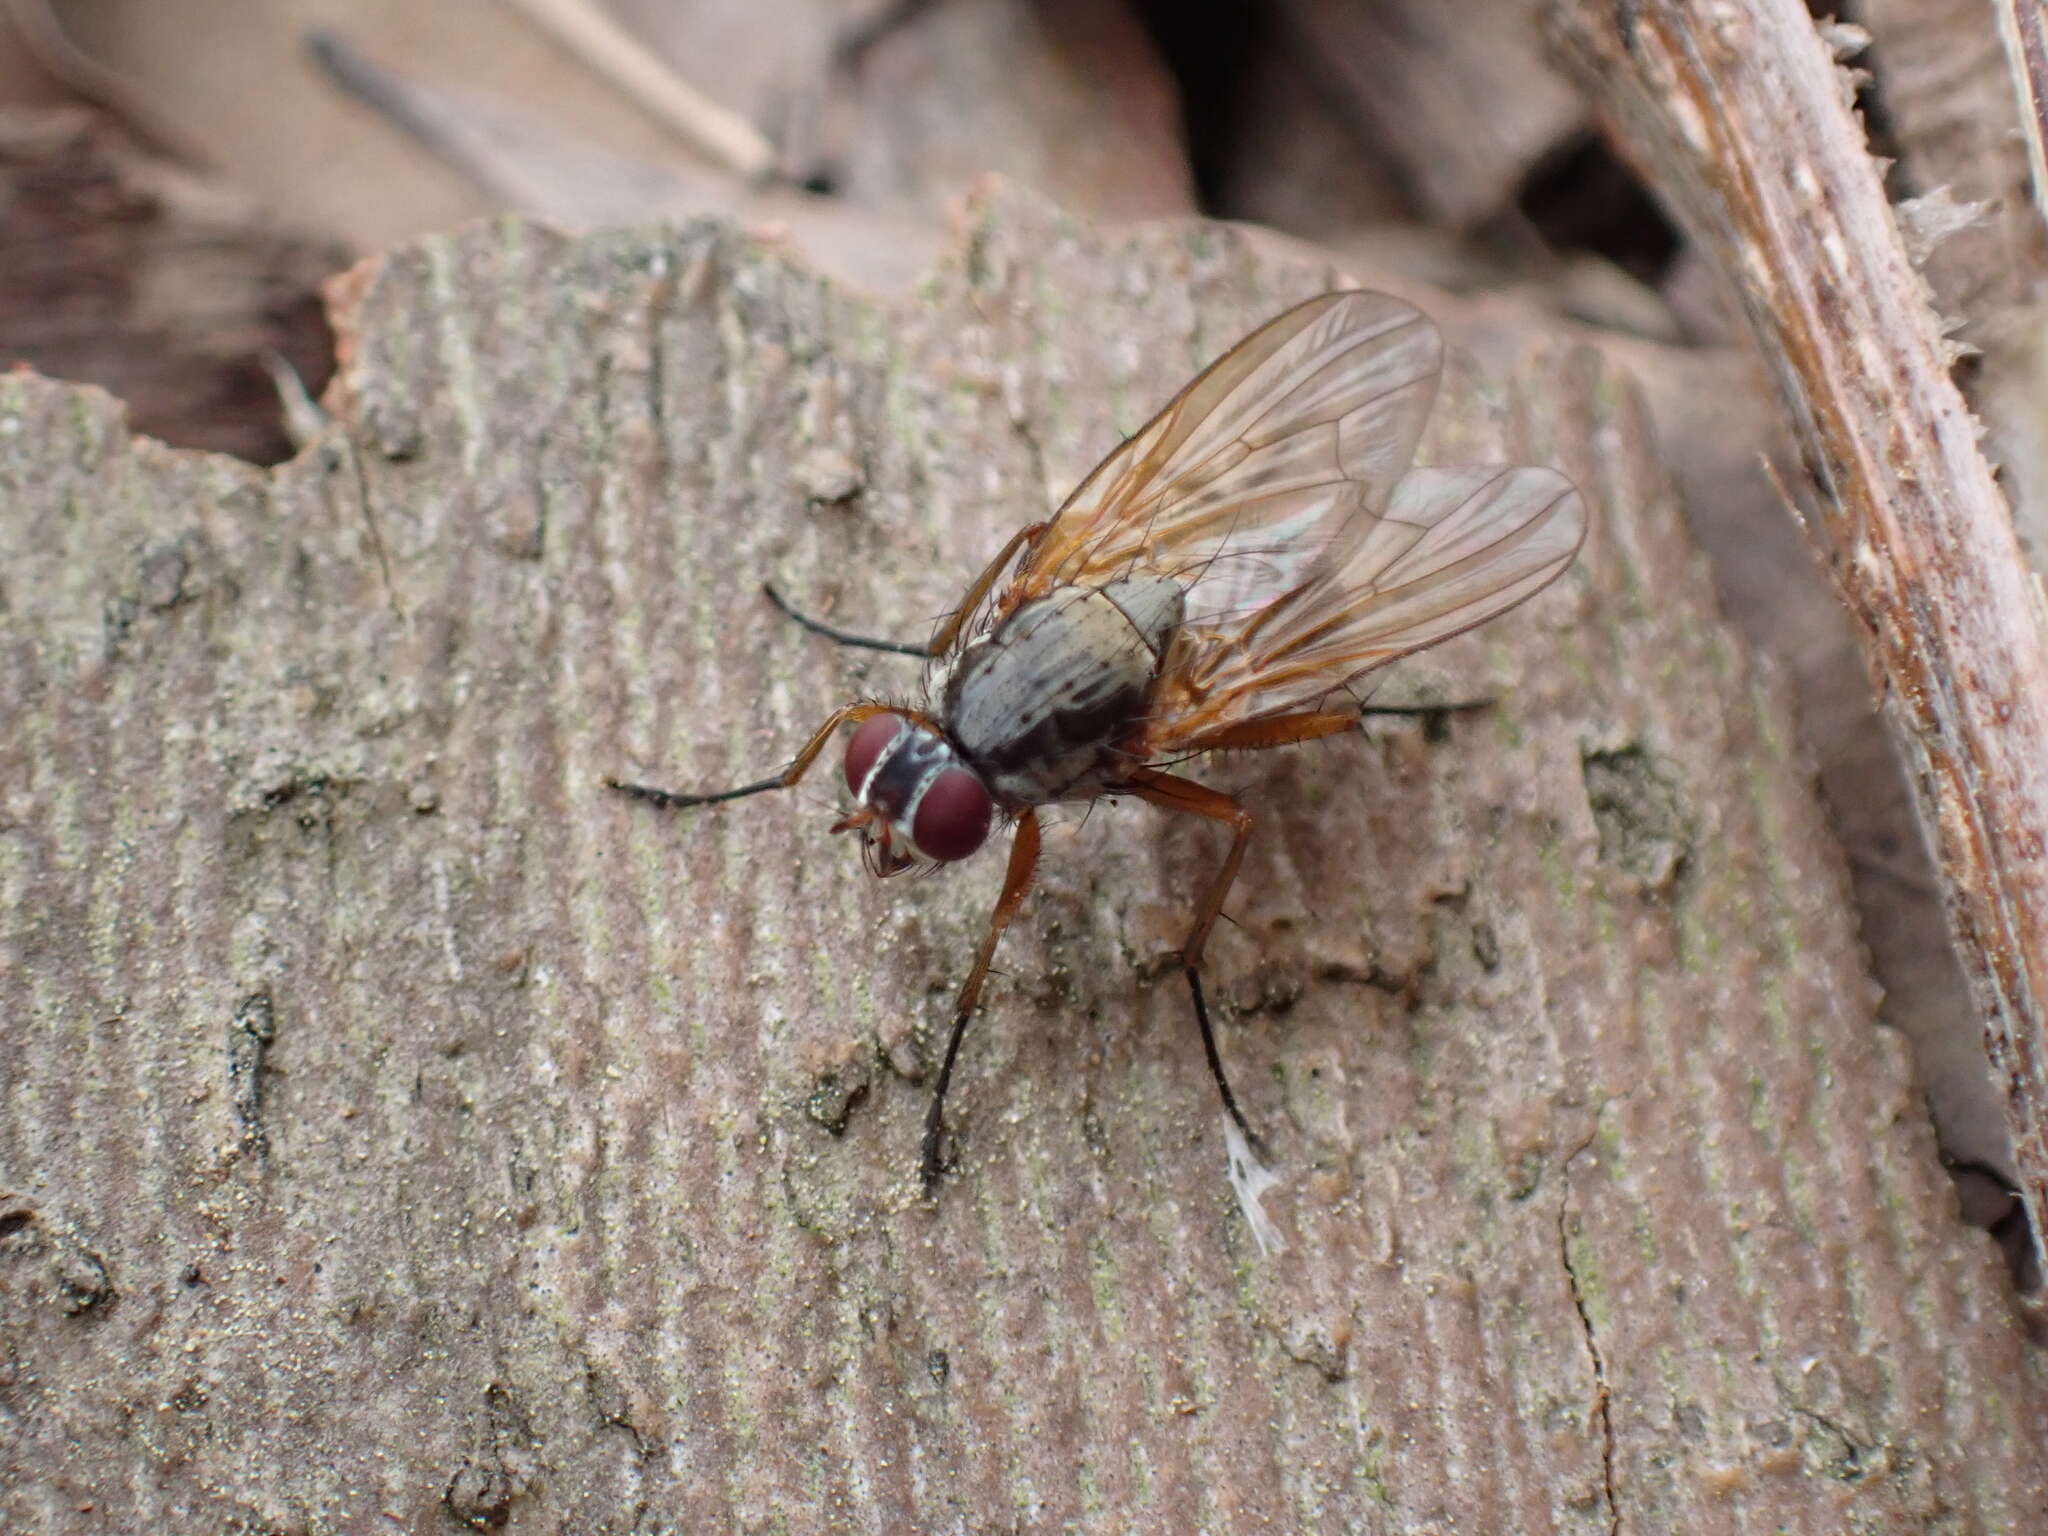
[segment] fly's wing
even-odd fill
[[[1072,495],[1035,543],[995,606],[997,618],[1056,584],[1102,584],[1134,573],[1172,576],[1187,589],[1186,619],[1194,624],[1239,623],[1308,579],[1314,566],[1338,560],[1362,510],[1385,507],[1407,469],[1434,398],[1443,352],[1436,326],[1415,307],[1384,294],[1352,291],[1324,295],[1289,310],[1247,337],[1188,385],[1156,418],[1102,462]]]
[[[1244,624],[1184,627],[1168,666],[1142,748],[1150,755],[1200,749],[1204,738],[1251,720],[1320,706],[1329,694],[1368,671],[1478,625],[1525,600],[1564,572],[1584,539],[1586,504],[1568,479],[1550,468],[1420,468],[1403,477],[1381,512],[1359,511],[1339,555]]]

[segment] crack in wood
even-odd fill
[[[1594,1127],[1565,1157],[1559,1169],[1562,1186],[1558,1215],[1559,1253],[1595,1380],[1597,1416],[1601,1425],[1603,1492],[1609,1515],[1608,1526],[1609,1536],[1619,1536],[1621,1518],[1615,1484],[1615,1438],[1611,1410],[1611,1396],[1604,1358],[1589,1307],[1571,1253],[1569,1226],[1571,1199],[1569,1173],[1572,1163],[1597,1139],[1599,1114],[1605,1110],[1604,1102],[1595,1112]]]

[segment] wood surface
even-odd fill
[[[513,220],[397,248],[335,290],[343,357],[328,436],[276,471],[134,439],[109,396],[16,373],[0,384],[0,1051],[8,1065],[0,1141],[0,1527],[31,1529],[674,1531],[2026,1531],[2043,1517],[2048,1385],[1989,1242],[1960,1224],[1901,1045],[1878,1030],[1840,853],[1819,812],[1784,690],[1722,623],[1631,383],[1592,348],[1525,333],[1458,356],[1425,458],[1558,464],[1596,507],[1578,566],[1525,609],[1390,676],[1383,699],[1485,700],[1485,708],[1201,770],[1254,805],[1262,826],[1210,957],[1224,1053],[1282,1177],[1266,1204],[1289,1246],[1261,1257],[1224,1178],[1221,1121],[1170,955],[1219,839],[1127,804],[1061,817],[955,1084],[959,1165],[930,1202],[916,1188],[917,1135],[936,1037],[1000,877],[1000,859],[881,885],[825,829],[843,800],[832,766],[791,795],[667,817],[604,792],[610,772],[701,788],[759,776],[850,695],[914,689],[913,664],[838,651],[782,622],[757,592],[768,576],[836,624],[917,634],[995,547],[1240,333],[1332,279],[1211,226],[1106,234],[996,187],[965,211],[950,255],[911,302],[883,309],[710,222],[570,238]]]

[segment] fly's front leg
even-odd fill
[[[1023,526],[1012,536],[971,586],[956,609],[930,644],[930,655],[942,655],[951,647],[961,628],[969,619],[1019,550],[1033,547],[1049,525],[1044,521]]]
[[[926,1117],[921,1148],[921,1178],[927,1193],[935,1186],[941,1171],[944,1101],[968,1020],[978,1003],[980,992],[1001,936],[1021,906],[1033,880],[1040,852],[1040,830],[1035,811],[1028,809],[1018,818],[1002,891],[973,966],[957,1000],[948,1044]]]
[[[958,636],[959,630],[975,610],[1020,548],[1032,546],[1048,525],[1041,522],[1025,526],[1013,535],[973,584],[957,608],[929,643],[919,645],[860,635],[831,626],[794,608],[772,583],[763,583],[763,592],[778,611],[808,631],[848,647],[928,658],[942,656]]]
[[[840,707],[814,734],[783,773],[727,790],[705,793],[681,793],[623,781],[607,775],[604,785],[625,795],[665,809],[681,809],[732,800],[767,791],[792,787],[806,774],[836,730],[843,724],[861,722],[888,709],[880,703],[863,703]]]
[[[1188,982],[1206,1057],[1225,1109],[1253,1149],[1264,1157],[1264,1145],[1243,1116],[1225,1075],[1207,1009],[1200,978],[1200,963],[1206,942],[1237,875],[1255,823],[1249,810],[1229,796],[1195,782],[1153,770],[1140,768],[1129,780],[1130,791],[1155,806],[1224,823],[1233,829],[1233,839],[1225,860],[1197,909],[1195,920],[1181,950],[1181,962]]]
[[[763,592],[777,610],[806,630],[848,647],[927,658],[933,654],[929,646],[863,636],[828,625],[800,611],[790,604],[771,583],[763,583]]]

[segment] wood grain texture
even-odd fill
[[[928,1056],[1001,871],[990,856],[931,880],[875,884],[825,832],[838,786],[668,818],[602,792],[611,771],[702,787],[760,774],[850,693],[910,686],[889,657],[845,655],[779,621],[755,590],[771,574],[839,624],[917,631],[987,554],[1229,341],[1326,280],[1212,228],[1104,237],[1025,200],[991,193],[914,305],[885,313],[709,223],[575,240],[509,222],[398,250],[339,289],[346,351],[333,437],[275,473],[132,440],[108,397],[19,375],[0,382],[0,1047],[10,1065],[0,1126],[0,1525],[21,1529],[432,1530],[454,1519],[516,1531],[2024,1531],[2043,1515],[2048,1388],[1985,1239],[1960,1227],[1899,1047],[1876,1030],[1842,874],[1781,697],[1719,622],[1629,385],[1593,352],[1526,339],[1507,377],[1455,366],[1428,457],[1556,462],[1597,505],[1582,562],[1538,601],[1414,665],[1385,695],[1497,699],[1472,715],[1208,767],[1265,818],[1210,961],[1240,1095],[1277,1144],[1287,1253],[1260,1260],[1224,1181],[1219,1117],[1169,954],[1218,839],[1127,805],[1061,819],[955,1088],[961,1166],[927,1205],[913,1173]]]

